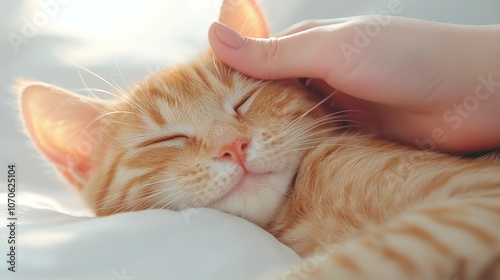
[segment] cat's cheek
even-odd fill
[[[293,145],[285,142],[280,145],[275,145],[274,147],[270,147],[260,144],[253,147],[249,151],[246,163],[247,169],[253,172],[262,174],[265,173],[296,173],[297,170],[303,156],[304,156],[305,150],[298,149]]]
[[[216,208],[212,206],[218,203],[224,196],[230,192],[240,179],[243,173],[244,172],[235,165],[230,162],[218,161],[214,162],[195,164],[196,168],[194,169],[186,167],[187,171],[177,174],[177,177],[184,179],[182,181],[183,191],[187,194],[183,196],[183,204],[184,204],[190,207],[209,207]]]

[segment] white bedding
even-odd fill
[[[194,209],[179,213],[165,210],[154,210],[122,214],[101,218],[94,218],[71,189],[63,185],[46,166],[21,133],[14,100],[7,89],[15,76],[25,76],[59,85],[74,90],[85,87],[82,78],[89,87],[114,91],[111,86],[81,70],[82,79],[76,66],[85,67],[124,88],[133,81],[137,81],[157,70],[184,60],[207,46],[206,32],[210,22],[217,18],[217,0],[149,0],[143,1],[55,0],[35,1],[1,1],[0,6],[0,82],[3,100],[0,104],[0,171],[0,223],[7,225],[7,165],[13,163],[17,166],[16,211],[16,272],[9,272],[7,262],[9,229],[3,225],[0,231],[0,279],[231,279],[254,279],[271,271],[299,263],[298,256],[261,229],[241,219],[208,209]],[[261,0],[275,32],[291,24],[307,18],[330,18],[384,12],[391,3],[398,2],[402,8],[398,15],[448,22],[471,24],[500,24],[500,2],[495,0],[469,1],[444,0],[440,1],[383,0],[373,1],[331,0]]]

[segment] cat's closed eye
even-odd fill
[[[172,135],[164,136],[152,139],[144,142],[139,145],[141,147],[145,147],[162,143],[169,142],[180,144],[185,142],[189,140],[189,137],[185,135],[181,134],[174,134]]]
[[[234,106],[234,111],[239,115],[246,113],[246,112],[255,98],[256,94],[256,91],[252,91],[248,93]]]

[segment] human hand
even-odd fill
[[[277,38],[259,39],[243,37],[219,23],[214,23],[209,30],[209,40],[215,54],[228,65],[248,75],[263,79],[275,79],[299,77],[314,78],[311,85],[326,92],[340,91],[333,96],[336,108],[347,110],[346,117],[364,124],[383,136],[426,149],[463,153],[500,147],[500,25],[488,26],[465,26],[386,16],[362,16],[349,18],[305,22],[294,26],[283,32]]]

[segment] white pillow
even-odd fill
[[[151,210],[123,213],[105,217],[81,217],[70,215],[54,209],[56,202],[39,195],[21,192],[18,196],[16,231],[15,272],[8,271],[9,264],[4,262],[0,271],[0,279],[166,279],[211,279],[215,280],[232,279],[254,279],[278,268],[283,269],[300,262],[300,258],[290,249],[277,241],[274,237],[248,221],[211,209],[190,209],[180,212],[165,210]],[[10,229],[2,227],[0,231],[1,237],[5,238],[10,235]],[[2,198],[1,209],[8,209]],[[5,251],[2,246],[3,259],[10,250]],[[1,221],[7,221],[4,214]]]

